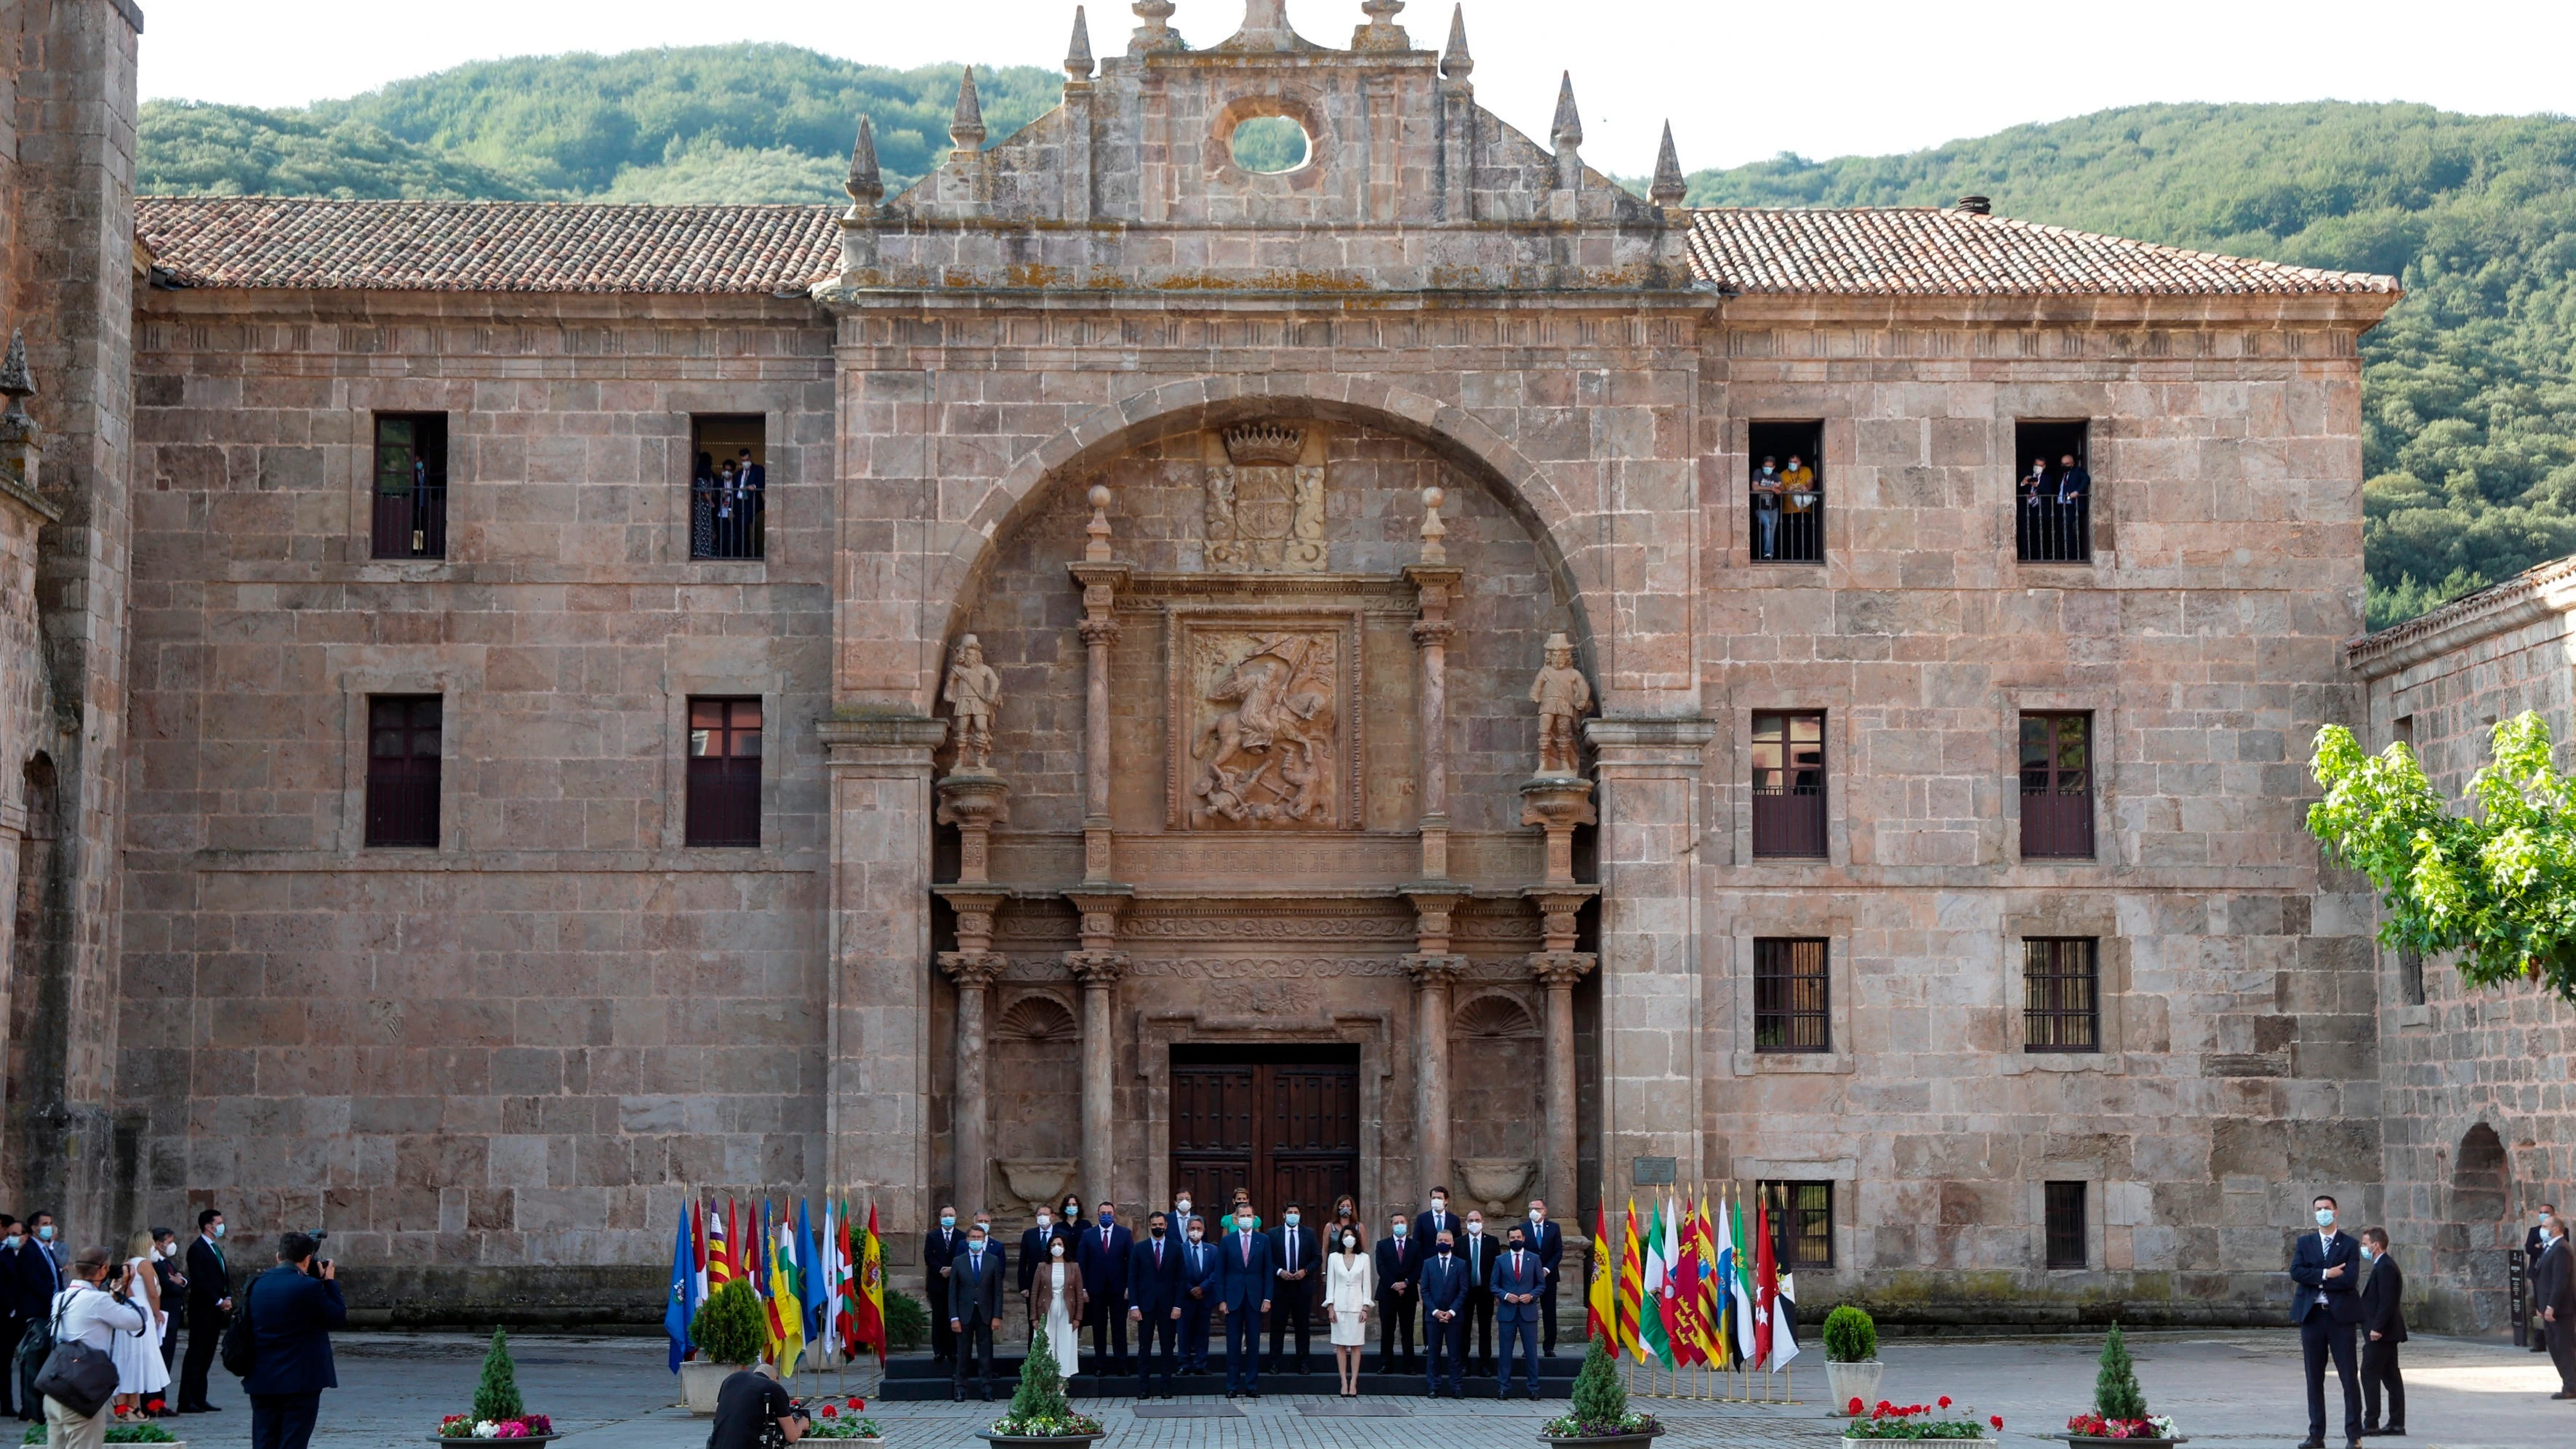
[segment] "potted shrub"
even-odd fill
[[[1825,1319],[1822,1331],[1830,1396],[1836,1415],[1853,1416],[1861,1413],[1860,1406],[1877,1404],[1884,1365],[1877,1358],[1877,1337],[1873,1320],[1863,1309],[1848,1305],[1835,1308]]]
[[[526,1413],[515,1379],[515,1366],[509,1352],[504,1331],[496,1327],[475,1394],[471,1413],[446,1415],[431,1438],[442,1443],[546,1443],[558,1437],[546,1415]]]
[[[1572,1388],[1571,1412],[1542,1424],[1539,1437],[1551,1445],[1579,1446],[1583,1449],[1641,1449],[1664,1430],[1653,1416],[1629,1412],[1625,1393],[1609,1354],[1600,1339],[1593,1339],[1588,1347],[1585,1362]]]
[[[118,1417],[104,1429],[104,1442],[111,1445],[132,1444],[146,1444],[176,1449],[185,1449],[186,1441],[148,1418]],[[27,1425],[21,1444],[41,1447],[49,1442],[47,1425],[41,1421]]]
[[[1106,1434],[1100,1420],[1074,1413],[1066,1399],[1060,1370],[1044,1334],[1037,1334],[1031,1340],[1008,1413],[977,1436],[996,1446],[1047,1446],[1051,1449],[1086,1449]]]
[[[2050,1436],[2075,1445],[2120,1445],[2127,1449],[2160,1449],[2189,1441],[2177,1433],[2171,1417],[2149,1414],[2118,1324],[2112,1325],[2099,1361],[2093,1411],[2070,1416],[2065,1433]]]
[[[883,1302],[890,1350],[899,1351],[917,1349],[927,1345],[930,1337],[930,1320],[927,1308],[922,1300],[907,1292],[888,1289]]]
[[[1986,1442],[1999,1438],[2005,1422],[2000,1415],[1980,1416],[1974,1408],[1956,1405],[1946,1394],[1934,1404],[1895,1405],[1882,1399],[1866,1410],[1859,1398],[1845,1400],[1840,1409],[1853,1420],[1844,1430],[1844,1440],[1921,1440],[1930,1439]]]
[[[815,1401],[801,1401],[810,1416],[801,1438],[845,1441],[860,1445],[882,1445],[884,1432],[877,1421],[863,1415],[865,1399],[855,1396]]]
[[[719,1287],[700,1308],[689,1329],[698,1356],[682,1363],[680,1373],[685,1404],[694,1414],[714,1415],[721,1384],[733,1373],[760,1361],[766,1348],[759,1301],[748,1283],[736,1280]]]

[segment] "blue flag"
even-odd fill
[[[820,1340],[826,1321],[823,1316],[829,1304],[829,1286],[825,1283],[806,1199],[799,1199],[797,1216],[797,1250],[800,1274],[801,1308],[806,1322],[808,1341]]]
[[[671,1372],[678,1372],[690,1346],[689,1331],[696,1307],[694,1254],[687,1209],[684,1205],[680,1212],[669,1294],[663,1321],[669,1341],[668,1363]]]

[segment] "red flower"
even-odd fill
[[[828,1419],[836,1418],[838,1414],[837,1407],[826,1403],[820,1408],[821,1417]]]
[[[865,1407],[865,1400],[858,1396],[852,1396],[847,1399],[846,1406],[853,1411],[863,1411]]]
[[[1992,1427],[1999,1431],[2004,1427],[2004,1421],[2001,1415],[1994,1415],[1989,1417]]]
[[[1939,1398],[1937,1402],[1939,1407],[1946,1410],[1952,1406],[1952,1399],[1948,1396],[1944,1395]]]
[[[1855,1396],[1849,1400],[1846,1412],[1851,1415],[1858,1415],[1863,1412],[1864,1405],[1859,1397]]]
[[[1889,1400],[1883,1399],[1878,1401],[1875,1407],[1876,1411],[1883,1413],[1890,1411],[1894,1407]]]

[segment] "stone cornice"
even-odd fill
[[[59,505],[47,499],[38,491],[29,488],[13,473],[0,468],[0,496],[47,522],[58,522],[63,515]]]
[[[2474,642],[2558,614],[2576,612],[2576,554],[2544,564],[2399,625],[2347,641],[2343,649],[2345,665],[2366,679],[2375,680]]]

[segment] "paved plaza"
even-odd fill
[[[1333,1397],[1273,1396],[1235,1406],[1212,1396],[1146,1405],[1147,1418],[1124,1398],[1084,1406],[1106,1417],[1114,1449],[1193,1445],[1232,1449],[1462,1449],[1531,1444],[1537,1423],[1563,1405],[1387,1398],[1365,1401],[1385,1416],[1349,1417]],[[2131,1342],[2151,1407],[2175,1415],[2197,1446],[2294,1445],[2304,1430],[2297,1341],[2288,1330],[2134,1335]],[[528,1407],[554,1416],[568,1449],[698,1449],[708,1423],[669,1406],[677,1391],[658,1339],[528,1335],[513,1342]],[[2546,1358],[2485,1341],[2420,1338],[2406,1346],[2411,1408],[2409,1449],[2562,1449],[2576,1442],[2576,1403],[2551,1402]],[[1950,1336],[1885,1342],[1886,1397],[1928,1400],[1942,1394],[2007,1419],[2006,1444],[2032,1449],[2089,1399],[2098,1339],[2065,1337],[1966,1340]],[[327,1396],[317,1445],[339,1449],[420,1444],[439,1416],[468,1406],[485,1344],[467,1334],[345,1335],[337,1343],[341,1389]],[[1839,1430],[1825,1415],[1822,1372],[1792,1375],[1802,1405],[1782,1406],[1640,1400],[1672,1426],[1663,1446],[1831,1445]],[[939,1404],[871,1406],[897,1449],[982,1449],[973,1435],[1001,1406]],[[176,1420],[192,1449],[230,1449],[248,1444],[248,1409],[236,1383],[219,1375],[215,1398],[226,1412]],[[828,1376],[799,1376],[800,1392],[830,1388]]]

